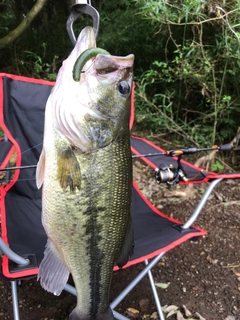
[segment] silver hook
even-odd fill
[[[66,25],[67,31],[71,41],[75,46],[76,42],[76,38],[73,29],[73,24],[78,18],[82,13],[86,14],[92,17],[93,21],[93,27],[95,34],[96,38],[99,30],[100,18],[98,11],[95,8],[91,6],[91,1],[89,0],[71,0],[70,2],[70,6],[71,12],[68,18]]]

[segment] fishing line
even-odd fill
[[[19,166],[3,168],[0,168],[0,175],[1,173],[2,172],[7,172],[13,170],[31,169],[34,169],[38,166],[36,165],[27,165],[25,166]],[[16,182],[31,181],[36,180],[35,178],[23,179],[19,179],[15,180],[13,179],[9,179],[6,183],[6,179],[2,178],[4,179],[0,180],[0,185],[12,182],[12,181]],[[37,144],[34,146],[21,152],[21,155],[26,154],[26,153],[31,151],[31,150],[35,149],[43,144],[42,142],[38,144]],[[3,161],[1,164],[0,165],[2,165]]]
[[[44,143],[42,142],[34,146],[33,147],[26,150],[20,153],[23,154],[32,150],[33,149],[37,148],[37,147],[42,145]]]
[[[82,70],[81,73],[86,73],[94,64],[94,60],[88,68],[85,69],[87,70]]]
[[[21,152],[21,156],[22,155],[38,147],[39,145],[40,147],[43,143],[42,142],[32,147]],[[6,171],[5,169],[3,170],[0,168],[0,171]],[[4,163],[2,162],[0,164],[1,165]],[[6,169],[8,170],[7,167]],[[20,167],[19,168],[20,170]]]

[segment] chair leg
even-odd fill
[[[11,281],[12,298],[13,308],[13,310],[14,320],[20,320],[19,311],[18,299],[17,288],[17,281],[15,281],[17,280]]]
[[[160,302],[156,288],[153,277],[151,270],[151,268],[148,272],[149,281],[152,289],[153,294],[155,301],[156,306],[159,317],[160,320],[165,320],[165,319],[161,306]],[[145,265],[147,266],[149,264],[147,259],[146,261],[145,259]]]
[[[112,310],[113,312],[114,318],[118,320],[130,320],[124,316],[123,315],[119,313],[114,310]]]
[[[152,268],[156,265],[159,260],[165,255],[165,252],[163,252],[157,256],[141,271],[138,275],[122,292],[110,305],[110,306],[113,310],[126,296],[142,279],[148,272]],[[116,315],[116,318],[120,320],[126,320],[123,318],[118,318],[118,315]],[[160,319],[161,320],[165,318]]]
[[[77,293],[75,287],[71,286],[73,285],[66,284],[64,288],[64,290],[75,296],[77,296]]]

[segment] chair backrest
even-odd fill
[[[2,267],[2,274],[7,278],[22,278],[37,274],[39,265],[42,259],[47,238],[41,223],[41,189],[37,190],[35,178],[35,168],[12,170],[9,183],[1,186],[0,210],[2,218],[2,237],[12,250],[24,258],[28,258],[31,262],[27,268],[17,265],[4,256]],[[42,147],[45,105],[54,83],[46,81],[0,73],[0,125],[5,132],[6,138],[0,142],[1,146],[6,147],[6,157],[3,161],[2,166],[7,164],[13,156],[14,162],[10,166],[29,166],[37,164]],[[132,213],[135,232],[135,253],[127,265],[128,266],[152,257],[180,243],[193,236],[198,236],[205,233],[199,229],[189,229],[184,236],[179,239],[179,233],[177,229],[172,233],[171,240],[168,236],[170,230],[179,222],[172,219],[167,219],[145,199],[135,183],[133,186]],[[133,124],[134,112],[134,99],[132,93],[130,128]],[[144,228],[146,216],[151,229]],[[158,233],[165,225],[160,242]],[[132,142],[134,145],[136,139],[132,138]]]
[[[11,166],[31,166],[37,164],[42,147],[44,123],[45,106],[54,82],[2,73],[0,73],[0,126],[3,130],[5,135],[5,139],[0,140],[1,153],[0,154],[0,168],[6,168],[11,159]],[[11,171],[10,178],[5,184],[0,185],[1,189],[0,202],[0,222],[2,225],[2,237],[5,243],[15,252],[21,256],[30,260],[30,263],[27,268],[17,265],[11,261],[4,254],[2,265],[2,274],[7,278],[21,278],[27,276],[38,274],[38,266],[43,257],[44,248],[46,244],[47,238],[41,222],[41,204],[42,192],[36,188],[35,168],[29,168],[27,169],[16,169]],[[134,119],[134,96],[132,93],[131,100],[131,114],[129,126],[132,127]],[[134,93],[134,85],[131,92]]]
[[[29,266],[32,270],[25,270],[14,263],[10,262],[6,256],[4,256],[2,269],[4,277],[13,278],[22,277],[37,274],[37,265],[42,258],[44,249],[46,242],[46,235],[41,223],[41,190],[37,190],[35,179],[35,168],[31,169],[15,170],[10,175],[10,180],[6,185],[2,185],[0,205],[1,220],[2,226],[2,238],[10,247],[14,251],[24,257],[28,258],[31,262]],[[25,166],[37,164],[41,150],[43,137],[44,114],[46,102],[54,83],[46,81],[6,74],[0,74],[0,126],[4,131],[7,139],[1,141],[1,146],[7,144],[12,152],[8,152],[7,160],[14,156],[14,166]]]

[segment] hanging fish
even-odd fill
[[[81,33],[71,54],[63,63],[57,77],[56,83],[49,97],[46,107],[43,149],[37,167],[37,185],[39,189],[43,184],[42,217],[43,225],[48,236],[48,241],[38,275],[43,288],[57,295],[62,292],[71,272],[77,292],[77,305],[70,315],[70,320],[114,320],[109,304],[109,291],[114,263],[121,267],[125,265],[133,251],[133,232],[130,212],[131,196],[132,172],[129,125],[131,89],[132,85],[134,56],[116,57],[96,48],[94,33],[92,27],[86,27]]]

